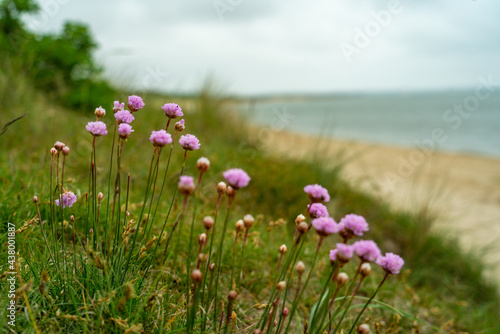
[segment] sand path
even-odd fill
[[[389,201],[394,207],[406,210],[415,211],[427,205],[438,217],[434,228],[456,236],[465,249],[480,254],[489,266],[486,275],[500,284],[500,160],[467,155],[430,151],[426,153],[420,150],[330,139],[322,139],[319,143],[317,138],[280,131],[274,133],[262,143],[265,149],[275,154],[290,156],[299,159],[311,157],[311,150],[315,150],[333,165],[345,160],[345,167],[342,173],[349,182],[376,196],[380,196]]]

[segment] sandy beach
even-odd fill
[[[467,250],[480,254],[491,269],[487,271],[488,277],[500,283],[500,160],[469,155],[438,152],[430,148],[414,149],[340,140],[328,138],[320,139],[281,131],[275,132],[262,141],[264,148],[274,154],[289,156],[299,159],[311,157],[315,151],[330,168],[343,162],[343,176],[352,184],[372,194],[383,198],[396,208],[415,212],[426,206],[436,215],[437,221],[434,228],[439,231],[458,238],[462,246]]]

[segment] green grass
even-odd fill
[[[233,209],[230,214],[220,291],[224,297],[230,289],[229,277],[235,221],[248,212],[259,218],[251,231],[244,259],[236,258],[235,262],[242,265],[243,281],[235,307],[238,333],[246,333],[263,311],[258,305],[267,302],[275,279],[280,245],[284,243],[290,248],[297,214],[304,213],[308,200],[302,189],[306,184],[319,183],[328,188],[332,197],[327,207],[336,220],[348,213],[362,214],[372,227],[366,238],[377,240],[383,252],[393,251],[402,255],[406,262],[405,269],[399,276],[391,277],[376,299],[404,312],[393,312],[388,307],[374,308],[364,314],[362,320],[381,333],[432,333],[441,329],[445,332],[500,333],[498,322],[499,301],[496,287],[484,280],[481,260],[460,250],[456,241],[430,231],[432,217],[391,210],[387,204],[353,188],[339,177],[339,167],[326,170],[323,166],[329,157],[318,157],[312,161],[296,161],[267,155],[248,135],[247,121],[228,112],[234,102],[221,99],[206,91],[196,97],[176,99],[185,112],[186,132],[196,134],[203,145],[199,151],[189,152],[185,173],[196,176],[195,160],[204,155],[211,160],[211,167],[204,179],[195,225],[195,235],[202,233],[201,217],[214,214],[217,195],[215,188],[226,168],[241,167],[253,178],[249,187],[238,191]],[[82,271],[69,276],[68,288],[62,292],[60,278],[49,260],[39,225],[35,224],[16,236],[20,272],[24,282],[30,282],[25,292],[38,328],[42,333],[61,332],[69,333],[120,332],[141,328],[147,333],[179,329],[185,325],[185,293],[186,257],[192,208],[191,200],[186,219],[174,238],[178,250],[165,269],[161,270],[161,255],[155,258],[146,284],[132,296],[125,298],[126,285],[114,285],[88,260],[86,265],[95,275],[86,282]],[[1,124],[27,111],[26,116],[12,125],[0,138],[0,219],[1,243],[6,250],[6,224],[13,221],[18,229],[37,214],[31,197],[39,195],[43,221],[48,220],[49,158],[48,151],[58,139],[71,148],[64,182],[80,199],[71,211],[76,217],[75,229],[78,239],[82,238],[87,209],[83,198],[88,188],[88,169],[92,139],[83,126],[94,118],[93,110],[84,115],[59,108],[38,93],[21,77],[14,78],[17,71],[5,65],[0,72]],[[130,218],[138,221],[153,148],[148,139],[151,130],[163,128],[166,120],[159,106],[172,100],[167,96],[143,96],[147,107],[135,114],[134,132],[124,147],[123,174],[131,172]],[[317,299],[329,270],[327,250],[340,240],[336,237],[329,237],[322,248],[319,260],[295,319],[302,327]],[[178,146],[173,155],[166,189],[151,236],[158,235],[179,175],[183,155]],[[98,190],[107,195],[107,174],[111,139],[110,135],[97,141]],[[21,296],[16,320],[18,332],[34,333],[33,323]],[[359,293],[363,297],[369,297],[382,277],[382,271],[373,267],[373,272]],[[309,267],[313,259],[317,237],[307,240],[299,258]],[[48,293],[40,294],[39,287],[43,270],[49,271]],[[135,285],[146,267],[140,266],[126,281]],[[3,306],[0,312],[0,331],[8,333],[5,310]],[[180,209],[180,203],[176,202],[167,226],[168,231]],[[0,252],[0,274],[6,270],[7,254]],[[108,112],[105,121],[111,126],[111,101],[102,101]],[[1,305],[7,302],[6,283],[0,289]],[[77,244],[78,261],[85,261],[85,250]],[[223,225],[225,199],[217,225]],[[355,316],[354,311],[347,319],[346,329]],[[354,266],[347,266],[346,270],[352,278]],[[71,225],[66,230],[67,241],[71,236]],[[72,254],[72,243],[67,243],[68,254]],[[125,95],[116,98],[125,100]]]

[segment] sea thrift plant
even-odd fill
[[[62,202],[63,208],[68,207],[72,207],[75,202],[76,204],[77,198],[77,196],[71,191],[65,191],[62,196]],[[60,198],[55,200],[55,204],[58,206],[60,205],[60,201],[61,197]]]
[[[184,115],[181,108],[178,104],[172,103],[167,103],[162,106],[162,108],[164,111],[166,116],[171,119],[174,119],[178,117],[182,117]]]
[[[145,105],[141,97],[134,95],[128,97],[128,107],[129,108],[131,112],[135,112],[143,108]]]
[[[126,110],[118,110],[114,115],[115,118],[118,123],[125,123],[129,124],[135,120],[135,118],[130,111]]]
[[[323,187],[317,184],[312,184],[314,185],[308,185],[304,187],[304,191],[306,192],[313,203],[328,202],[330,201],[330,197],[328,191]]]
[[[197,137],[193,135],[189,134],[185,134],[187,135],[182,135],[179,140],[179,143],[183,148],[184,149],[188,151],[197,150],[200,148],[200,143]]]
[[[187,159],[188,151],[201,149],[199,139],[193,134],[181,135],[176,146],[177,134],[185,129],[184,119],[175,123],[173,135],[167,132],[170,120],[183,116],[181,107],[173,103],[164,104],[162,108],[168,119],[162,118],[161,130],[143,133],[138,129],[152,120],[145,114],[132,114],[145,106],[141,96],[129,96],[126,111],[124,103],[114,102],[112,115],[107,115],[102,106],[95,109],[97,120],[88,122],[86,129],[93,137],[88,173],[83,176],[67,175],[76,169],[65,170],[66,163],[77,156],[60,140],[50,150],[50,177],[46,194],[38,192],[33,198],[34,215],[27,220],[41,229],[39,248],[31,253],[44,265],[41,273],[31,267],[35,261],[26,256],[19,267],[19,279],[28,279],[38,285],[38,289],[19,290],[29,292],[21,303],[23,314],[33,315],[32,325],[44,317],[70,323],[79,332],[78,324],[85,324],[86,332],[123,332],[248,333],[339,333],[368,327],[358,325],[360,318],[388,277],[400,273],[405,261],[397,254],[387,253],[383,256],[374,240],[357,240],[369,231],[368,222],[360,215],[348,214],[337,223],[323,203],[330,201],[328,190],[318,184],[304,186],[303,204],[298,207],[287,204],[276,208],[276,213],[284,208],[294,210],[293,216],[281,218],[260,213],[261,207],[250,207],[248,200],[258,190],[267,195],[263,189],[251,189],[251,178],[242,168],[229,168],[220,175],[218,168],[230,164],[224,157],[209,158]],[[141,175],[134,171],[126,157],[146,148],[141,146],[148,138],[154,147]],[[106,124],[98,119],[109,117],[114,127],[108,142],[95,139],[108,134]],[[361,298],[382,277],[380,284],[370,299]],[[108,166],[100,155],[107,147],[111,153]],[[79,198],[66,187],[78,189]],[[21,233],[30,226],[23,226],[15,233]],[[54,309],[42,307],[56,302]],[[167,157],[163,148],[170,143]],[[234,229],[228,229],[228,222],[234,223]],[[256,288],[261,292],[249,298]],[[355,254],[361,261],[351,261]],[[246,209],[257,210],[244,215]],[[84,178],[85,186],[78,184]]]
[[[89,122],[86,126],[86,130],[91,134],[96,137],[101,136],[107,135],[108,134],[105,123],[101,121],[96,121],[94,122]]]
[[[163,130],[156,131],[152,131],[152,133],[149,139],[153,145],[159,147],[163,147],[168,144],[172,143],[172,139],[171,135],[164,130],[162,129]]]
[[[239,168],[234,168],[228,170],[223,173],[223,175],[229,185],[235,189],[238,189],[246,187],[249,183],[251,179],[245,171]]]

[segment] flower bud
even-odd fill
[[[204,233],[203,233],[199,235],[198,240],[200,246],[202,246],[206,244],[207,239],[207,235]]]
[[[362,325],[358,326],[357,331],[358,334],[370,334],[371,332],[369,326],[366,324],[360,324]]]
[[[238,295],[236,291],[232,290],[228,293],[228,299],[230,300],[234,300],[236,299]]]
[[[178,184],[178,188],[181,194],[188,196],[192,194],[194,192],[195,188],[194,182],[192,177],[184,175],[180,177],[180,180]]]
[[[299,275],[302,275],[304,273],[305,269],[305,265],[302,261],[298,261],[295,267],[295,269]]]
[[[61,142],[57,141],[54,145],[54,147],[57,151],[61,151],[64,148],[65,144]]]
[[[298,226],[297,228],[300,233],[302,233],[302,234],[307,232],[309,228],[308,224],[305,222],[301,222]]]
[[[234,197],[234,196],[236,192],[234,188],[230,186],[228,186],[226,192],[227,196],[230,197]]]
[[[93,228],[90,228],[89,231],[90,234],[93,234]]]
[[[98,119],[104,117],[106,113],[105,109],[101,106],[98,108],[96,108],[94,113],[97,118]]]
[[[306,219],[304,215],[301,214],[297,216],[295,220],[295,222],[297,226],[301,223],[305,221],[305,219]]]
[[[191,279],[195,282],[200,282],[202,279],[202,274],[200,270],[198,269],[194,269],[191,273]]]
[[[75,222],[75,218],[74,215],[71,215],[70,217],[70,221],[73,222]]]
[[[280,281],[277,285],[276,287],[278,291],[282,291],[285,290],[286,286],[286,282],[284,281]]]
[[[285,244],[284,244],[279,247],[279,251],[281,254],[285,254],[287,252],[287,248]]]
[[[210,263],[209,268],[210,272],[211,270],[212,272],[215,267],[215,263]]]
[[[204,261],[205,259],[205,254],[201,253],[198,255],[198,260],[200,263]]]
[[[360,272],[363,277],[364,277],[368,276],[371,272],[371,267],[369,263],[363,263],[360,268]]]
[[[254,219],[252,215],[248,214],[243,217],[243,221],[246,229],[250,229],[253,225],[254,223]]]
[[[239,233],[245,230],[245,228],[243,220],[239,219],[241,220],[238,220],[235,224],[235,228],[237,233]]]
[[[203,219],[203,224],[204,228],[208,231],[213,228],[214,224],[214,220],[213,217],[209,216],[205,216]]]
[[[200,173],[204,173],[205,172],[209,169],[210,165],[210,161],[206,158],[204,157],[202,157],[197,160],[197,168]]]
[[[64,148],[63,146],[62,153],[64,156],[68,156],[70,153],[70,148],[67,146],[65,146]]]
[[[253,334],[262,334],[263,333],[261,329],[255,329],[253,332]]]
[[[232,310],[231,318],[234,320],[238,319],[237,318],[237,316],[235,312],[233,311]]]
[[[36,203],[40,202],[39,201],[39,200],[38,196],[34,196],[33,198],[33,202]]]
[[[101,192],[99,192],[97,196],[98,205],[99,204],[102,202],[102,201],[104,197],[103,193]]]
[[[338,286],[343,286],[348,283],[349,278],[347,274],[343,272],[342,272],[338,274],[336,278],[336,282]]]
[[[57,153],[57,149],[53,148],[51,148],[49,152],[49,153],[51,156],[55,156]]]
[[[285,307],[282,312],[282,316],[286,318],[289,314],[289,309]]]
[[[175,131],[180,132],[182,132],[185,128],[185,123],[184,119],[181,119],[181,120],[175,123],[174,127]]]
[[[223,182],[219,182],[217,186],[217,191],[219,195],[221,195],[225,193],[227,189],[227,187],[225,183]]]

